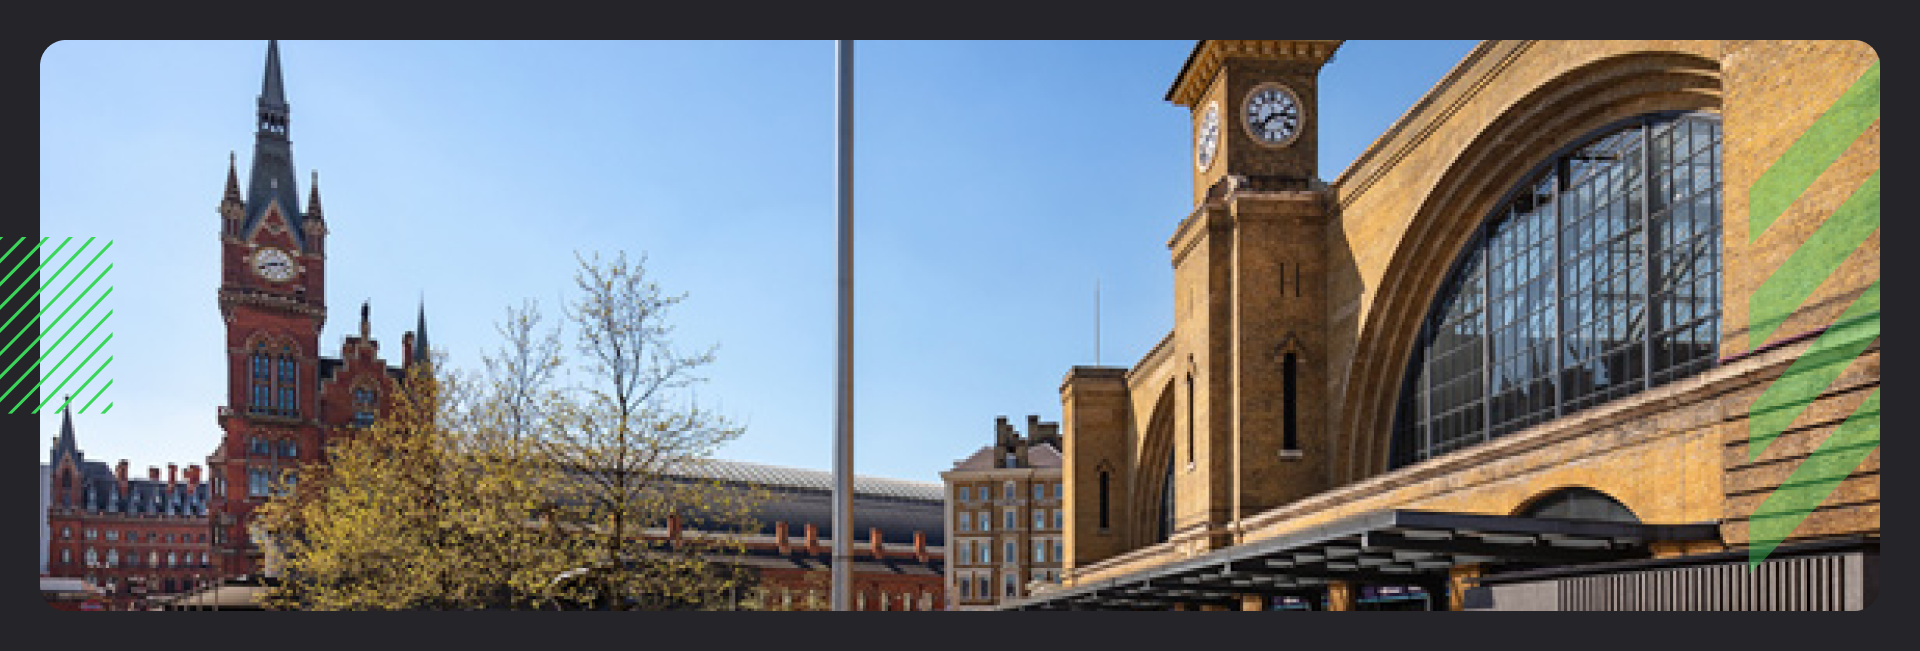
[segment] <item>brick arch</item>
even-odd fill
[[[295,354],[296,358],[305,358],[308,354],[300,343],[295,337],[282,333],[265,330],[257,330],[247,336],[242,346],[243,353],[249,355],[263,343],[270,353],[278,353],[282,347],[291,347]]]
[[[1128,517],[1124,525],[1125,537],[1130,548],[1157,543],[1156,528],[1162,515],[1159,511],[1161,493],[1165,487],[1165,464],[1172,461],[1176,433],[1175,419],[1174,390],[1178,383],[1170,379],[1160,388],[1159,396],[1141,433],[1142,443],[1138,450],[1138,456],[1131,465],[1132,475],[1127,482],[1129,488]]]
[[[1436,183],[1417,202],[1395,244],[1363,318],[1347,373],[1347,392],[1333,440],[1346,442],[1331,470],[1337,483],[1348,483],[1388,470],[1392,423],[1407,365],[1419,328],[1449,270],[1489,213],[1556,152],[1608,125],[1634,116],[1664,111],[1717,110],[1721,103],[1719,62],[1701,55],[1671,51],[1636,51],[1597,56],[1552,75],[1503,108],[1448,160]]]
[[[1546,499],[1570,490],[1585,490],[1597,493],[1615,502],[1624,508],[1637,519],[1646,510],[1637,508],[1621,497],[1622,491],[1603,489],[1600,485],[1567,483],[1553,486],[1526,496],[1505,511],[1505,515],[1519,516],[1534,508]]]

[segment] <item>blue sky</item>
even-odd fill
[[[424,297],[433,345],[469,369],[497,342],[492,326],[505,307],[531,296],[555,311],[572,277],[575,251],[644,253],[663,288],[690,295],[673,316],[680,344],[721,347],[698,396],[748,427],[721,457],[808,468],[831,469],[835,343],[834,45],[816,42],[281,42],[300,193],[316,168],[330,231],[323,355],[336,355],[363,299],[371,302],[374,334],[393,361]],[[1101,285],[1101,363],[1130,365],[1170,329],[1172,288],[1166,238],[1191,208],[1187,111],[1162,100],[1193,41],[948,42],[876,41],[856,45],[856,466],[859,473],[927,481],[990,439],[994,417],[1059,419],[1058,385],[1070,365],[1094,363],[1094,284]],[[224,401],[224,332],[216,309],[218,205],[230,152],[237,152],[245,183],[265,42],[67,42],[42,55],[40,91],[41,234],[113,241],[108,355],[113,386],[75,425],[89,458],[148,465],[202,463],[220,439],[214,409]],[[1471,49],[1473,42],[1348,41],[1321,74],[1321,176],[1331,180]],[[39,447],[42,459],[59,417],[44,415]]]

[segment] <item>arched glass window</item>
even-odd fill
[[[1639,518],[1627,507],[1605,493],[1585,487],[1573,487],[1558,490],[1538,499],[1517,515],[1524,517],[1532,517],[1602,521],[1628,523],[1640,523]]]
[[[1458,259],[1422,323],[1396,412],[1391,462],[1397,467],[1449,452],[1704,370],[1716,363],[1720,316],[1720,125],[1717,116],[1691,113],[1645,115],[1601,130],[1543,164],[1489,216]]]

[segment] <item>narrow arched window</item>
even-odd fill
[[[1454,265],[1422,323],[1397,406],[1392,449],[1393,465],[1404,465],[1522,429],[1704,370],[1717,362],[1720,321],[1721,133],[1718,117],[1705,114],[1658,114],[1638,117],[1598,131],[1539,165],[1485,220]]]
[[[1288,351],[1283,358],[1283,388],[1282,392],[1283,430],[1282,449],[1289,451],[1297,451],[1299,447],[1297,429],[1297,354]]]
[[[1103,530],[1109,528],[1110,522],[1109,496],[1110,486],[1110,473],[1106,470],[1101,470],[1098,475],[1098,485],[1097,489],[1098,497],[1098,520],[1099,528]]]
[[[1187,442],[1188,462],[1190,466],[1195,463],[1196,449],[1196,420],[1197,404],[1195,400],[1195,389],[1193,376],[1190,371],[1185,378],[1185,384],[1188,409],[1187,414]]]

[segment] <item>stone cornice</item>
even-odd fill
[[[1344,41],[1340,40],[1202,40],[1195,46],[1164,98],[1179,106],[1193,106],[1229,58],[1253,58],[1307,61],[1322,66]]]
[[[224,306],[232,304],[244,304],[283,310],[323,320],[326,313],[326,306],[308,304],[289,297],[249,289],[231,288],[223,288],[218,291],[217,301]]]
[[[1175,332],[1170,330],[1157,344],[1132,367],[1127,371],[1125,378],[1130,387],[1134,382],[1135,378],[1142,375],[1148,374],[1171,357]]]
[[[1330,185],[1336,189],[1334,200],[1342,207],[1350,205],[1355,198],[1364,193],[1382,176],[1396,167],[1403,158],[1420,145],[1454,114],[1471,101],[1505,68],[1532,45],[1533,41],[1484,41],[1470,52],[1349,165]]]

